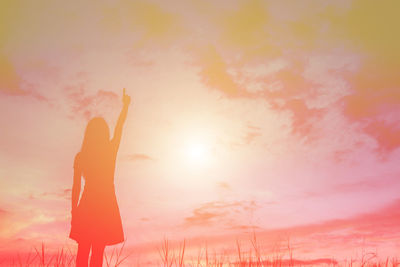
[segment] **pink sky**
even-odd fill
[[[255,228],[265,245],[291,237],[297,258],[348,258],[366,248],[378,252],[383,256],[393,256],[400,247],[400,163],[400,80],[397,72],[400,66],[398,1],[304,1],[294,3],[290,1],[98,1],[95,5],[78,1],[7,1],[0,2],[0,187],[0,254],[28,249],[41,243],[74,246],[74,241],[68,240],[73,158],[80,148],[87,120],[95,115],[103,116],[113,130],[121,107],[122,88],[126,88],[132,99],[117,160],[115,180],[117,196],[128,246],[138,247],[159,242],[165,237],[178,241],[186,238],[195,244],[200,236],[216,246],[234,247],[236,237],[246,238]]]

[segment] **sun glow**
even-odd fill
[[[184,156],[186,161],[188,165],[192,166],[203,167],[209,164],[212,155],[211,150],[211,146],[209,142],[203,137],[192,137],[187,140],[184,145]]]
[[[201,143],[194,143],[187,146],[187,154],[190,160],[194,162],[198,162],[200,163],[205,161],[207,157],[207,149],[205,145]]]

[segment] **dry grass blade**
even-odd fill
[[[109,260],[108,260],[106,252],[104,255],[105,255],[105,256],[107,267],[111,267],[112,260],[114,256],[115,251],[115,247],[114,249],[113,247],[111,255]]]
[[[183,243],[182,248],[180,248],[179,252],[179,256],[178,261],[179,259],[178,266],[180,267],[184,266],[184,261],[185,245],[186,241],[184,239]]]
[[[240,266],[242,263],[242,256],[240,244],[238,239],[236,239],[237,250],[239,262]]]
[[[125,240],[122,245],[120,250],[119,251],[116,261],[115,267],[117,267],[121,264],[129,257],[133,254],[133,252],[129,253],[129,254],[122,258],[121,257],[123,251],[126,243],[126,240]]]

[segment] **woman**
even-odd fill
[[[74,174],[72,190],[72,214],[70,238],[76,240],[78,244],[78,251],[76,261],[76,267],[87,267],[90,249],[92,252],[90,262],[90,267],[102,266],[104,249],[106,245],[111,245],[123,242],[124,238],[120,214],[115,194],[114,185],[114,174],[116,157],[120,143],[123,125],[126,119],[131,96],[125,95],[125,88],[123,91],[123,107],[115,128],[113,137],[110,141],[108,126],[104,119],[99,117],[91,119],[86,128],[81,150],[75,157],[74,166]],[[81,175],[85,180],[85,185],[80,201],[79,199],[81,188]]]

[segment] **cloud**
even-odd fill
[[[262,228],[258,226],[254,225],[237,224],[235,224],[231,226],[230,229],[234,230],[238,230],[242,232],[252,232],[262,230]]]
[[[39,93],[34,90],[34,86],[31,84],[26,82],[17,71],[13,63],[4,55],[0,52],[0,93],[11,96],[27,96],[35,98],[36,100],[43,101],[49,103],[50,102],[46,97]],[[24,87],[24,89],[21,88]]]
[[[400,147],[400,123],[392,124],[382,121],[377,120],[368,124],[368,125],[365,129],[366,133],[375,138],[379,145],[379,151],[386,155],[390,152]]]
[[[15,69],[13,64],[9,61],[5,55],[0,54],[0,92],[1,92],[12,95],[23,95],[27,93],[20,89],[21,78],[17,73]]]
[[[291,116],[291,129],[293,134],[297,134],[303,137],[307,137],[311,140],[311,134],[316,120],[323,116],[324,112],[324,108],[318,108],[309,106],[308,102],[318,96],[315,90],[315,83],[306,79],[303,74],[304,70],[303,64],[299,62],[295,62],[290,66],[285,68],[264,77],[263,78],[266,88],[260,96],[264,98],[270,105],[271,109],[280,112],[290,112]]]
[[[0,238],[17,238],[18,234],[35,224],[40,224],[50,222],[54,218],[39,212],[35,207],[30,209],[20,209],[17,211],[14,209],[12,213],[7,211],[7,216],[3,217],[1,221],[0,234]]]
[[[336,219],[314,224],[304,225],[281,229],[271,230],[271,232],[281,233],[285,233],[291,236],[298,236],[309,237],[318,234],[330,234],[332,238],[337,238],[338,243],[346,241],[356,242],[362,237],[366,238],[367,237],[383,239],[389,238],[398,238],[398,234],[393,233],[400,233],[400,199],[398,199],[373,212],[358,215],[344,219]],[[328,239],[324,241],[326,242],[333,241]]]
[[[393,13],[393,8],[399,4],[395,1],[386,0],[378,5],[369,0],[365,2],[357,0],[353,2],[349,11],[342,16],[340,20],[333,25],[346,33],[348,38],[353,41],[354,45],[360,49],[364,54],[361,66],[356,71],[341,74],[349,81],[351,91],[348,95],[343,97],[344,115],[353,122],[358,122],[362,123],[363,130],[377,141],[379,147],[378,150],[385,156],[400,146],[400,143],[395,136],[399,134],[398,124],[397,120],[386,121],[382,118],[389,117],[391,113],[400,113],[400,79],[398,73],[398,69],[400,66],[400,54],[398,48],[400,42],[400,38],[392,33],[395,29],[395,23],[399,21],[399,17]]]
[[[203,204],[199,207],[194,209],[192,215],[185,218],[185,222],[184,225],[188,227],[195,226],[203,226],[207,227],[215,224],[222,223],[227,227],[231,229],[233,226],[237,225],[234,218],[241,214],[251,212],[255,210],[258,206],[255,201],[236,201],[232,202],[216,201],[208,202]]]
[[[350,8],[340,20],[336,21],[336,26],[346,34],[346,37],[353,41],[354,45],[365,50],[368,53],[372,53],[387,62],[394,63],[399,67],[400,61],[400,52],[398,48],[400,45],[400,36],[395,33],[400,23],[400,19],[396,11],[400,9],[400,3],[395,0],[386,0],[380,1],[378,5],[372,0],[353,0]]]
[[[0,221],[4,221],[4,218],[8,216],[9,214],[9,212],[4,209],[0,208],[0,219],[1,219]],[[0,225],[1,227],[1,223]]]
[[[400,4],[394,0],[382,0],[378,6],[374,0],[356,0],[352,1],[331,1],[318,4],[314,1],[303,2],[301,7],[289,1],[282,1],[282,6],[288,14],[289,19],[282,19],[281,23],[287,24],[289,30],[285,32],[284,28],[279,30],[286,35],[296,37],[288,39],[297,45],[302,43],[307,45],[307,48],[328,48],[334,46],[343,45],[351,51],[363,54],[376,60],[396,65],[400,64],[400,53],[398,49],[400,42],[400,37],[395,34],[400,20],[395,10],[400,8]]]
[[[365,62],[361,69],[355,74],[350,76],[349,79],[351,85],[352,93],[344,97],[342,101],[344,105],[344,113],[349,120],[362,123],[363,130],[377,141],[379,147],[378,150],[384,154],[388,154],[400,146],[400,142],[398,137],[400,132],[399,126],[399,122],[396,118],[400,112],[400,79],[397,73],[394,69],[390,69],[378,63],[369,62]]]
[[[223,57],[219,54],[214,46],[210,46],[202,49],[198,56],[198,64],[201,69],[199,74],[203,83],[210,88],[221,92],[224,96],[231,97],[239,97],[243,96],[247,93],[241,88],[238,85],[234,80],[231,74],[227,70],[227,65],[224,61]]]
[[[17,0],[18,1],[1,1],[0,4],[0,50],[2,49],[5,44],[9,39],[12,33],[12,30],[10,26],[15,24],[15,16],[19,11],[21,7],[21,2]]]
[[[323,44],[330,49],[341,46],[349,53],[356,55],[360,58],[360,66],[350,72],[345,66],[335,72],[347,81],[349,88],[340,102],[343,106],[344,113],[351,122],[361,123],[363,130],[377,141],[379,147],[378,151],[384,156],[398,148],[400,143],[392,137],[399,133],[397,122],[382,122],[381,118],[392,112],[400,112],[400,79],[398,73],[400,65],[400,37],[395,34],[400,18],[394,10],[400,7],[398,1],[384,0],[377,5],[375,1],[371,0],[364,1],[360,0],[355,0],[345,5],[328,4],[307,17],[301,16],[291,24],[293,33],[300,29],[297,39],[301,41],[307,39],[315,46],[318,40],[318,48],[323,48]],[[316,39],[316,34],[321,32],[323,26],[325,34],[317,36],[320,40]],[[319,25],[319,30],[313,25]]]
[[[310,129],[303,120],[309,116],[317,117],[322,114],[316,110],[308,110],[304,109],[310,102],[315,106],[317,100],[322,103],[343,105],[344,114],[353,122],[361,123],[363,130],[377,141],[380,153],[386,155],[399,147],[399,142],[391,137],[398,134],[397,122],[381,123],[381,118],[391,112],[399,112],[400,94],[400,79],[398,73],[400,65],[400,37],[395,34],[400,18],[394,10],[399,6],[399,2],[392,0],[383,0],[378,6],[374,0],[355,0],[344,4],[334,2],[315,5],[308,11],[302,10],[302,7],[290,2],[283,2],[277,6],[285,10],[281,16],[270,16],[264,23],[264,27],[270,27],[279,21],[283,26],[273,33],[273,38],[280,41],[284,51],[291,49],[295,55],[313,56],[314,51],[320,49],[329,53],[340,51],[359,57],[361,66],[351,70],[345,65],[333,67],[329,73],[319,73],[316,68],[308,79],[312,82],[303,81],[302,77],[296,69],[286,69],[286,73],[282,72],[269,82],[265,80],[263,85],[277,90],[267,95],[275,101],[281,98],[282,102],[296,98],[298,102],[289,104],[289,107],[281,106],[283,110],[288,109],[294,114],[294,131],[303,135],[310,133]],[[326,63],[335,61],[327,58],[320,61]],[[302,50],[304,44],[313,50]],[[315,95],[321,93],[322,88],[326,96]],[[305,105],[298,101],[307,100]],[[312,4],[306,2],[305,6]]]
[[[200,76],[203,82],[208,88],[216,90],[223,96],[233,100],[237,98],[248,99],[262,99],[270,105],[271,110],[281,113],[289,113],[291,117],[291,129],[293,134],[297,134],[302,137],[307,137],[309,141],[316,135],[311,135],[315,123],[324,113],[324,109],[309,106],[308,101],[319,96],[315,91],[315,82],[306,79],[303,74],[304,70],[303,62],[294,62],[290,65],[282,60],[275,60],[274,63],[262,71],[258,70],[257,74],[253,74],[249,73],[253,68],[249,66],[243,67],[232,67],[226,63],[224,59],[217,51],[215,47],[209,47],[199,56]],[[245,138],[246,143],[252,142],[256,137],[260,135],[258,131],[253,130],[248,132]],[[260,85],[258,90],[247,90],[247,86],[255,82]]]
[[[212,46],[200,52],[198,64],[201,68],[199,74],[204,84],[209,88],[217,91],[223,96],[233,100],[237,98],[248,99],[264,99],[270,106],[271,110],[291,115],[291,122],[290,126],[292,134],[305,138],[308,142],[319,139],[318,123],[326,114],[327,109],[337,107],[342,110],[347,119],[362,123],[362,130],[378,142],[379,151],[386,154],[398,148],[400,144],[396,136],[400,132],[395,120],[383,122],[378,120],[390,113],[400,112],[400,90],[396,90],[400,85],[400,81],[395,71],[366,62],[358,69],[359,65],[358,58],[338,50],[331,56],[314,56],[307,62],[293,59],[291,63],[278,61],[280,67],[270,71],[262,71],[255,69],[256,74],[251,73],[252,68],[250,63],[243,67],[228,61]],[[248,144],[257,136],[257,132],[249,132],[245,139]]]
[[[217,186],[219,189],[227,190],[231,190],[231,185],[230,187],[229,183],[225,182],[219,182],[218,181]]]
[[[300,41],[303,45],[307,48],[313,47],[315,45],[318,34],[319,27],[320,25],[313,24],[312,21],[306,20],[308,19],[302,19],[304,20],[299,20],[291,22],[289,26],[293,34],[293,35],[297,37],[296,40]]]
[[[263,2],[259,0],[252,0],[250,1],[245,1],[235,10],[228,12],[222,14],[220,20],[222,31],[222,40],[228,43],[228,44],[240,47],[251,47],[258,46],[261,40],[267,39],[266,27],[265,27],[268,21],[268,14]]]
[[[400,228],[400,198],[373,212],[357,215],[343,219],[336,219],[327,221],[284,228],[278,228],[266,230],[248,225],[232,224],[232,229],[239,230],[244,230],[245,235],[241,235],[237,231],[233,233],[227,233],[224,235],[207,237],[210,242],[218,243],[235,242],[239,237],[246,238],[249,232],[256,235],[257,239],[263,244],[264,248],[273,247],[280,247],[286,250],[287,246],[288,238],[290,238],[290,245],[297,255],[300,251],[302,255],[315,257],[315,255],[331,255],[336,252],[335,257],[340,259],[344,257],[354,256],[354,250],[359,250],[361,241],[365,250],[372,248],[374,252],[378,247],[382,253],[388,248],[392,248],[399,238]],[[202,235],[201,240],[207,238]],[[274,254],[274,249],[269,252]],[[224,217],[218,217],[219,220]]]
[[[249,144],[253,142],[256,138],[261,136],[262,135],[261,132],[262,129],[258,127],[250,125],[248,125],[247,128],[248,130],[245,137],[244,138],[246,144]]]
[[[142,41],[147,42],[153,42],[157,43],[161,41],[174,40],[184,31],[184,27],[178,15],[166,10],[158,4],[145,1],[123,1],[119,3],[118,11],[113,7],[103,9],[103,22],[112,28],[115,28],[123,22],[118,22],[121,17],[129,23],[130,30],[143,35]]]
[[[385,66],[376,62],[366,61],[363,65],[356,73],[348,78],[352,87],[352,92],[349,96],[345,97],[345,113],[351,118],[356,119],[360,119],[377,116],[379,113],[387,111],[394,108],[398,108],[400,101],[400,92],[398,89],[400,86],[400,79],[397,74],[397,70],[385,68]]]
[[[320,222],[284,228],[280,228],[265,230],[255,227],[255,233],[258,240],[262,240],[262,244],[265,246],[281,244],[280,243],[284,237],[290,237],[291,245],[297,253],[300,251],[304,253],[303,255],[314,255],[339,252],[336,256],[338,258],[354,256],[354,250],[360,249],[361,241],[364,249],[378,249],[383,252],[395,244],[400,236],[400,199],[397,199],[371,212],[364,213],[341,219],[336,219]],[[209,211],[211,219],[207,219],[206,213],[202,220],[197,221],[205,224],[209,227],[217,221],[223,221],[225,215],[221,212],[216,215],[217,212],[207,209],[218,205],[215,203],[207,203],[201,207],[203,212]],[[237,231],[234,235],[227,233],[226,235],[217,237],[210,237],[210,241],[226,243],[229,239],[233,241],[238,235]],[[253,230],[252,226],[246,225],[234,224],[236,230],[241,229]],[[201,240],[204,240],[204,235]]]
[[[38,195],[34,195],[32,194],[30,195],[30,199],[39,199],[37,198],[44,199],[53,199],[70,200],[71,198],[71,190],[73,189],[68,188],[66,189],[61,190],[54,192],[45,192]]]
[[[196,225],[200,225],[205,226],[211,224],[213,219],[224,216],[224,214],[223,213],[213,212],[206,211],[200,208],[199,209],[195,209],[193,212],[193,216],[187,217],[186,216],[185,221],[186,225],[194,226]]]
[[[85,117],[85,119],[90,119],[93,115],[95,110],[99,110],[98,104],[104,108],[109,105],[113,105],[117,103],[119,98],[117,94],[110,91],[98,90],[97,93],[88,94],[86,88],[84,84],[73,86],[66,86],[65,91],[70,102],[71,110],[73,114],[72,117],[77,115]]]
[[[146,161],[153,160],[153,158],[145,154],[130,154],[132,155],[127,155],[127,160],[132,161]]]
[[[118,95],[115,93],[111,91],[99,90],[97,94],[97,97],[103,100],[112,101],[116,100],[117,98],[118,100]]]
[[[353,182],[337,183],[319,191],[313,191],[305,192],[304,197],[308,198],[321,197],[325,197],[332,194],[345,194],[359,192],[367,192],[371,191],[372,192],[378,190],[384,190],[388,188],[391,188],[400,186],[400,182],[398,179],[398,173],[393,173],[377,177],[373,176],[364,178],[360,180]]]
[[[293,100],[288,100],[281,106],[276,107],[276,109],[281,110],[289,110],[292,114],[292,121],[291,126],[293,134],[298,134],[303,137],[311,138],[311,133],[313,129],[315,120],[323,114],[323,110],[315,108],[310,108],[306,105],[305,100],[297,99],[291,99]]]

